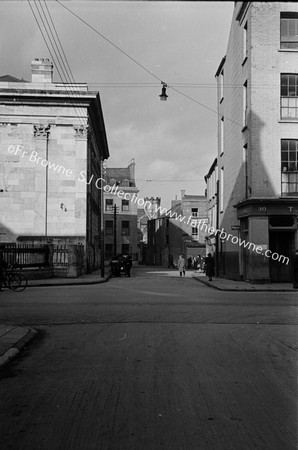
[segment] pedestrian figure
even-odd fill
[[[192,259],[190,256],[188,259],[188,267],[186,268],[191,269],[192,267]]]
[[[206,276],[210,277],[209,278],[209,281],[212,281],[212,277],[215,275],[214,264],[215,266],[213,255],[212,257],[211,253],[208,253],[208,255],[205,260]]]
[[[171,254],[169,254],[168,263],[168,268],[174,268],[173,255]]]
[[[197,265],[198,263],[196,255],[193,259],[193,266],[194,270],[197,270]]]
[[[185,260],[182,255],[180,255],[178,261],[177,265],[180,275],[181,278],[182,274],[182,272],[185,277]]]

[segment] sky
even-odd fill
[[[91,90],[99,91],[101,100],[110,154],[106,167],[127,167],[133,158],[136,164],[136,183],[141,197],[161,197],[163,207],[170,207],[171,199],[181,198],[181,189],[187,194],[204,195],[206,185],[204,179],[217,153],[217,99],[215,74],[227,47],[234,2],[142,1],[58,0],[102,34],[96,33],[54,0],[46,2],[73,75],[76,82],[86,82]],[[0,5],[0,76],[8,74],[31,81],[31,61],[37,58],[51,58],[27,0],[1,0]],[[169,85],[167,102],[160,101],[161,80]],[[29,0],[37,16],[37,7],[45,9],[44,0],[37,1]],[[58,72],[54,67],[54,81],[61,81]],[[124,52],[118,51],[107,39]]]

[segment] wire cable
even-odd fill
[[[36,15],[32,6],[29,0],[28,1],[28,3],[41,34],[48,50],[52,60],[54,64],[62,82],[63,84],[63,77],[59,69],[60,65],[58,66],[56,62],[56,56],[54,59],[53,53],[48,42],[44,32],[39,22],[37,15]],[[81,123],[81,125],[82,125],[86,124],[84,122],[76,110],[76,106],[74,104],[74,108],[77,116]],[[37,11],[40,17],[41,17],[40,12],[34,0],[34,3]],[[66,88],[66,94],[68,94],[67,90],[67,86],[65,86]],[[41,20],[44,26],[44,24],[42,18],[41,19]],[[50,42],[52,44],[51,39]],[[56,53],[55,51],[55,55],[57,55]],[[49,37],[48,33],[47,34]]]
[[[156,79],[163,83],[161,79],[150,70],[146,68],[143,64],[139,63],[136,59],[132,57],[117,45],[115,44],[109,39],[87,22],[58,0],[56,2],[92,30],[106,41],[120,52],[148,73]],[[166,83],[168,88],[170,88],[181,95],[193,102],[210,111],[214,113],[220,117],[224,117],[217,111],[196,100],[180,91],[171,85]],[[244,126],[225,116],[225,119],[233,123],[242,128]]]
[[[119,51],[148,73],[155,78],[161,82],[163,81],[158,77],[151,71],[144,66],[135,59],[128,54],[118,46],[111,41],[111,40],[106,37],[87,22],[71,10],[60,2],[61,1],[57,0],[55,1],[60,4],[60,5],[74,16],[84,23],[87,26],[100,36],[111,45]]]
[[[72,82],[70,78],[59,49],[59,47],[54,36],[48,21],[42,5],[41,0],[39,0],[39,4],[43,13],[45,19],[54,42],[53,44],[46,27],[42,18],[39,9],[38,11],[45,29],[55,54],[61,70],[64,76],[65,82],[61,77],[62,83],[66,85],[64,86],[69,93],[70,93],[70,97],[81,97],[74,89],[76,88],[71,86]],[[73,106],[77,116],[83,126],[85,123],[86,115],[82,107],[78,106]],[[58,56],[55,48],[56,47],[59,54]],[[36,1],[35,4],[36,6]]]
[[[50,31],[54,41],[57,49],[60,56],[60,59],[67,75],[66,80],[71,84],[77,85],[75,80],[71,69],[67,58],[65,53],[61,42],[50,12],[47,6],[46,1],[47,0],[44,0],[44,4],[46,9],[52,26],[59,43],[60,44],[58,45],[56,40],[51,29],[51,27],[47,19],[46,14],[43,8],[41,1],[40,2],[42,9]],[[82,96],[78,90],[77,86],[73,86],[72,92],[78,96],[82,98]],[[81,115],[85,118],[85,113],[81,106],[79,109]],[[63,54],[63,57],[62,57],[59,47],[60,45],[61,50]],[[64,57],[65,61],[65,63],[63,59],[63,58]]]

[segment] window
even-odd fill
[[[198,227],[192,227],[192,236],[198,236]]]
[[[108,211],[112,211],[113,207],[113,199],[106,199],[105,204],[105,210]]]
[[[224,169],[222,166],[220,173],[220,200],[219,204],[220,208],[220,212],[223,212],[224,207],[223,203],[224,199]]]
[[[243,29],[243,64],[247,58],[248,54],[247,37],[247,22],[246,22]]]
[[[249,197],[248,196],[248,170],[247,153],[247,145],[246,143],[243,147],[243,156],[244,174],[245,192],[245,198]]]
[[[220,74],[220,103],[223,100],[224,96],[224,70],[222,70]]]
[[[122,235],[124,235],[128,236],[129,234],[129,221],[122,221]]]
[[[122,200],[122,211],[129,211],[129,200]]]
[[[105,221],[105,231],[106,235],[112,235],[113,233],[113,221],[109,220],[107,221]]]
[[[198,217],[198,208],[193,208],[191,209],[192,217]]]
[[[281,119],[298,120],[298,74],[281,74]]]
[[[105,247],[105,260],[108,260],[112,258],[113,256],[113,244],[106,244]]]
[[[282,12],[280,18],[280,49],[298,49],[298,12]]]
[[[130,183],[128,179],[124,179],[121,184],[121,186],[125,187],[129,187],[130,185]]]
[[[247,125],[247,91],[247,81],[246,81],[243,86],[243,127],[246,127]]]
[[[122,254],[129,254],[129,244],[122,244]]]
[[[220,154],[222,155],[224,152],[224,118],[222,115],[220,123]]]
[[[282,139],[281,142],[281,188],[283,196],[298,196],[298,140],[292,139]]]

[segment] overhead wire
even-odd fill
[[[60,60],[46,27],[39,9],[36,4],[35,0],[34,0],[34,4],[37,12],[43,25],[44,31],[33,8],[29,0],[28,3],[34,18],[36,22],[45,43],[56,69],[63,84],[65,84],[66,94],[72,96],[68,94],[74,94],[70,87],[66,76],[62,66],[61,65]],[[75,112],[79,120],[81,125],[86,124],[84,118],[77,112],[77,108],[75,104],[74,105]],[[64,81],[63,77],[66,77],[66,84]],[[55,58],[54,56],[53,52],[55,54]],[[63,76],[61,73],[62,70]],[[48,42],[49,39],[49,44]],[[57,63],[56,61],[57,58]]]
[[[73,88],[73,92],[79,96],[80,97],[82,97],[79,90],[76,86],[76,82],[74,77],[66,55],[64,51],[63,46],[60,39],[56,28],[54,23],[50,12],[47,5],[46,0],[44,0],[44,4],[47,11],[48,15],[56,36],[59,43],[59,46],[56,42],[55,37],[54,40],[56,45],[63,65],[68,76],[68,80],[69,82],[74,84]],[[85,112],[80,106],[79,110],[85,117]],[[59,47],[60,45],[61,50],[63,54],[63,57],[62,56]],[[51,29],[50,25],[49,24],[49,29]],[[64,57],[65,60],[65,64],[63,58]],[[53,33],[51,31],[52,35],[53,37]],[[46,15],[45,13],[45,17],[46,19]],[[41,5],[42,7],[42,2]],[[87,119],[88,121],[88,116]]]
[[[156,75],[142,64],[126,52],[104,35],[96,29],[86,21],[73,11],[63,4],[58,0],[54,0],[70,13],[92,30],[107,42],[120,52],[127,57],[141,68],[163,84],[167,84],[167,87],[170,88],[181,95],[193,102],[210,111],[214,113],[218,116],[222,118],[224,116],[215,110],[187,95],[171,85],[162,81],[161,78]],[[239,123],[233,120],[226,116],[225,115],[225,119],[233,123],[242,128],[244,126]]]
[[[41,0],[39,0],[39,3],[51,34],[55,45],[53,45],[46,27],[43,21],[41,17],[41,19],[45,28],[56,56],[61,70],[64,76],[66,82],[61,78],[63,84],[66,89],[66,91],[70,93],[70,97],[73,95],[74,99],[82,96],[75,90],[75,86],[72,86],[72,83],[76,84],[74,80],[73,83],[70,77],[66,66],[63,60],[60,50],[48,21],[44,10],[42,4]],[[80,106],[74,106],[75,112],[81,123],[81,126],[85,124],[86,115],[82,107]],[[55,46],[59,54],[59,57],[56,53]],[[45,5],[46,4],[45,0],[44,1]],[[47,10],[50,16],[48,9]],[[60,44],[62,48],[63,49],[62,45]],[[79,113],[76,112],[79,111]],[[57,35],[57,30],[56,33]],[[88,117],[87,120],[88,122]]]

